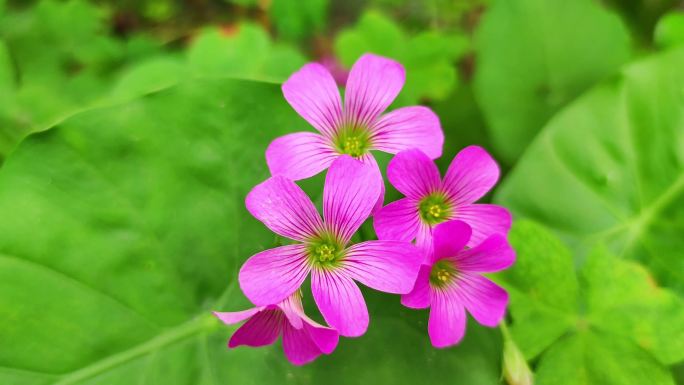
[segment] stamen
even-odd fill
[[[370,133],[365,127],[355,126],[347,126],[341,128],[337,136],[334,141],[335,145],[340,153],[349,155],[357,158],[367,153],[370,148]]]
[[[436,193],[429,195],[422,199],[419,204],[419,213],[423,221],[431,225],[435,225],[449,219],[452,215],[452,208],[451,204],[443,194],[439,193]]]
[[[458,276],[458,272],[452,261],[446,260],[440,260],[434,264],[430,273],[430,283],[434,286],[438,287],[442,287],[447,285],[454,281]]]

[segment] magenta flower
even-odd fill
[[[469,146],[458,153],[451,163],[443,180],[441,180],[439,170],[427,155],[416,149],[402,151],[393,158],[388,165],[387,176],[391,184],[407,197],[383,207],[374,215],[374,228],[379,238],[409,241],[416,239],[417,245],[426,251],[431,250],[432,234],[434,226],[445,221],[456,219],[466,222],[472,229],[472,237],[469,242],[469,247],[479,243],[494,233],[508,234],[511,224],[511,216],[505,208],[490,204],[473,204],[496,184],[499,176],[499,168],[490,155],[482,148],[475,146]]]
[[[434,248],[427,264],[422,266],[414,287],[410,293],[402,296],[402,304],[407,307],[419,309],[430,307],[428,331],[432,344],[436,347],[445,347],[459,343],[464,335],[466,326],[466,308],[477,322],[486,326],[494,327],[503,319],[508,301],[508,295],[506,291],[480,274],[484,272],[494,272],[502,270],[512,265],[516,255],[502,234],[493,234],[481,243],[472,248],[466,247],[471,237],[471,228],[463,221],[448,221],[436,227],[434,235]]]
[[[278,303],[299,289],[306,277],[311,273],[311,286],[314,299],[327,323],[345,336],[360,336],[368,327],[369,315],[362,295],[354,280],[374,289],[390,293],[403,294],[409,292],[413,286],[421,261],[419,250],[409,243],[398,241],[368,241],[348,246],[352,236],[369,215],[380,193],[382,180],[378,169],[360,162],[348,156],[341,156],[331,166],[326,176],[323,194],[323,221],[307,195],[292,181],[281,176],[272,177],[256,187],[248,194],[246,205],[249,212],[277,234],[298,242],[257,253],[245,262],[239,273],[240,286],[247,297],[258,306]]]
[[[282,334],[282,341],[284,353],[290,362],[296,365],[302,365],[312,361],[322,354],[330,354],[336,348],[339,338],[338,331],[319,324],[307,317],[304,313],[299,293],[295,293],[277,305],[261,306],[238,312],[213,312],[217,317],[228,326],[242,321],[247,320],[233,335],[229,340],[228,347],[233,348],[243,345],[255,347],[270,345]]]
[[[305,132],[295,133],[276,138],[266,150],[266,160],[272,175],[281,175],[293,180],[305,179],[323,171],[341,154],[346,154],[371,164],[377,164],[368,151],[378,150],[394,154],[407,148],[418,148],[433,159],[441,155],[444,138],[438,117],[429,108],[418,106],[400,108],[385,115],[381,115],[393,101],[403,86],[405,79],[405,71],[402,65],[395,61],[371,54],[364,54],[353,66],[348,77],[343,105],[333,76],[323,65],[316,63],[307,64],[289,78],[282,87],[285,98],[298,114],[311,124],[319,133]]]

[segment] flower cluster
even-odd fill
[[[457,154],[443,179],[433,160],[441,155],[444,138],[439,119],[430,109],[417,106],[400,108],[383,115],[403,86],[406,74],[400,63],[367,53],[356,62],[349,73],[343,102],[332,75],[320,63],[307,64],[282,85],[285,100],[319,132],[294,133],[275,139],[266,150],[266,160],[272,176],[254,188],[246,198],[247,210],[273,232],[292,241],[286,245],[263,251],[249,258],[239,272],[240,288],[255,307],[241,312],[215,312],[216,316],[227,325],[247,321],[232,335],[228,347],[272,345],[281,334],[285,355],[293,364],[302,365],[336,349],[339,336],[358,337],[366,332],[369,322],[369,314],[358,283],[376,290],[401,295],[401,303],[410,308],[430,308],[428,331],[433,346],[444,347],[458,343],[465,333],[466,309],[478,323],[495,327],[503,318],[508,300],[508,293],[481,274],[506,269],[514,262],[515,254],[505,239],[512,220],[506,209],[495,205],[475,203],[495,185],[499,176],[498,166],[485,150],[471,145]],[[380,169],[371,153],[373,149],[396,154],[388,165],[387,176],[390,183],[406,197],[383,207],[385,187]],[[295,182],[326,170],[321,216],[311,200]],[[328,326],[319,325],[304,314],[300,287],[309,276],[313,299]],[[353,235],[371,215],[378,240],[352,243]]]

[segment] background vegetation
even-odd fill
[[[351,0],[218,0],[0,1],[0,384],[454,384],[523,384],[530,369],[538,384],[684,384],[684,4],[674,0]],[[500,186],[489,199],[511,208],[516,220],[510,238],[519,255],[512,270],[494,277],[512,293],[506,328],[493,330],[469,321],[467,336],[459,346],[444,350],[432,349],[426,334],[427,313],[401,308],[398,297],[364,291],[371,315],[370,330],[360,339],[344,339],[335,353],[304,367],[292,367],[278,347],[227,350],[224,344],[231,331],[210,316],[210,310],[238,310],[249,306],[237,287],[237,269],[248,256],[281,242],[246,212],[242,200],[251,187],[268,176],[262,152],[273,138],[284,133],[310,129],[284,101],[278,84],[307,61],[323,61],[344,81],[344,72],[365,51],[399,59],[407,69],[407,84],[394,105],[426,104],[439,113],[447,140],[440,166],[446,167],[460,147],[478,143],[494,153],[505,171]],[[321,178],[302,183],[314,197],[320,195]]]

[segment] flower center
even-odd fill
[[[307,251],[309,262],[318,267],[334,267],[338,265],[343,256],[343,247],[333,236],[325,235],[320,236],[309,243]]]
[[[423,221],[431,225],[434,225],[442,222],[450,218],[452,214],[452,208],[444,195],[439,193],[437,194],[432,194],[422,199],[419,204],[419,212]]]
[[[439,287],[443,287],[447,285],[452,282],[458,276],[458,272],[454,265],[451,261],[445,260],[440,260],[434,264],[430,273],[430,283],[434,286]]]
[[[340,153],[349,155],[353,157],[359,157],[367,153],[370,148],[370,134],[366,128],[360,127],[343,127],[339,132],[334,142],[337,149]]]

